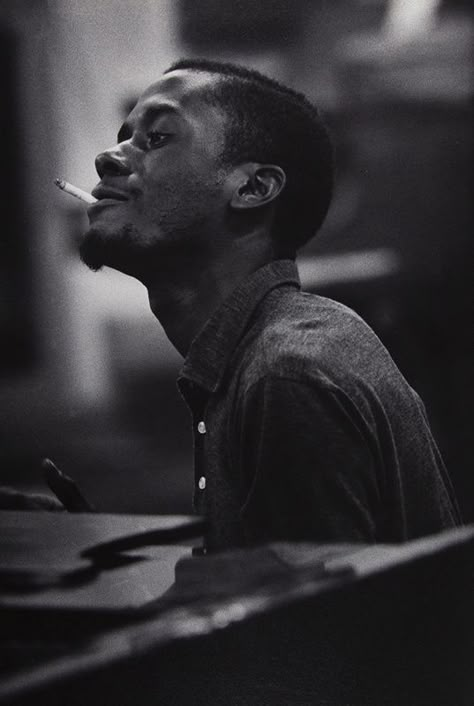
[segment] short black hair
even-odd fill
[[[203,90],[203,99],[219,106],[228,116],[225,148],[222,157],[224,163],[232,165],[247,161],[276,164],[285,171],[287,182],[277,202],[272,234],[284,254],[291,256],[314,235],[323,223],[331,201],[334,181],[333,150],[327,129],[317,109],[305,96],[258,72],[235,64],[199,59],[181,59],[170,66],[165,73],[182,69],[219,74],[223,79]]]

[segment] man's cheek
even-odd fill
[[[148,203],[147,205],[151,212],[156,212],[167,211],[170,207],[172,208],[176,203],[185,202],[186,192],[183,188],[183,182],[168,181],[170,182],[157,184],[150,191],[147,199]]]

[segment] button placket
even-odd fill
[[[207,431],[205,421],[202,419],[197,423],[196,428],[198,433],[197,444],[199,448],[200,459],[199,470],[202,475],[196,474],[199,475],[197,482],[197,487],[201,492],[205,490],[207,482],[206,476],[202,474],[203,470],[205,473],[203,466],[204,455],[203,448],[204,442],[204,438],[203,438]]]

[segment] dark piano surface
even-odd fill
[[[192,518],[175,518],[25,513],[0,513],[0,578],[5,577],[0,592],[1,704],[96,705],[169,704],[282,705],[320,704],[326,706],[470,706],[474,701],[474,605],[474,528],[468,527],[398,546],[275,544],[211,556],[191,557],[191,546],[145,546],[107,556],[92,568],[82,551],[115,538],[197,521]]]

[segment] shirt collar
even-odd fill
[[[194,339],[185,360],[178,379],[180,389],[184,380],[198,385],[209,393],[215,392],[218,388],[230,359],[245,331],[252,315],[263,298],[274,288],[287,284],[291,284],[299,288],[300,282],[297,268],[293,260],[278,260],[265,265],[250,275],[234,289],[209,319]]]

